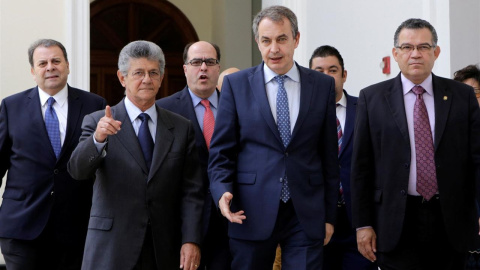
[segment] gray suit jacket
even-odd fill
[[[204,198],[203,184],[195,146],[194,134],[192,124],[185,118],[157,107],[158,119],[152,166],[149,173],[146,166],[140,146],[123,101],[112,108],[112,117],[122,122],[122,129],[115,135],[109,136],[105,156],[98,152],[92,138],[98,122],[105,115],[103,110],[86,116],[82,125],[82,135],[78,146],[72,155],[68,169],[75,179],[87,179],[95,174],[94,192],[82,269],[132,269],[138,260],[144,241],[147,224],[151,225],[158,268],[163,269],[177,269],[180,261],[180,247],[185,242],[201,243],[201,217]]]

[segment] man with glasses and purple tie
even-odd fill
[[[475,200],[480,178],[480,141],[475,139],[480,133],[480,110],[472,88],[464,84],[434,75],[432,69],[440,51],[437,34],[433,26],[427,21],[420,19],[407,19],[395,31],[392,53],[401,71],[397,77],[368,87],[361,91],[357,106],[351,180],[353,213],[353,225],[357,231],[358,250],[369,260],[378,262],[381,269],[463,269],[467,250],[479,230]]]
[[[298,46],[300,38],[296,16],[290,9],[282,6],[271,6],[261,11],[253,20],[253,30],[263,61],[260,65],[237,72],[224,78],[218,113],[210,150],[209,176],[212,195],[221,212],[229,221],[230,248],[233,256],[232,269],[272,269],[276,248],[279,243],[282,250],[282,269],[322,269],[323,245],[329,242],[335,222],[339,182],[335,112],[335,83],[332,77],[300,66],[293,61],[294,50]]]
[[[28,54],[32,76],[38,86],[3,99],[0,110],[0,178],[7,174],[2,205],[0,209],[0,244],[7,268],[12,270],[47,269],[80,269],[81,265],[91,203],[93,178],[89,178],[82,182],[74,181],[67,171],[67,163],[78,142],[81,132],[81,123],[85,115],[104,108],[106,104],[104,99],[96,95],[70,86],[67,81],[70,70],[66,49],[60,42],[49,39],[41,39],[34,42],[28,50]]]
[[[86,116],[82,125],[82,135],[68,165],[69,171],[75,179],[80,180],[95,176],[93,198],[82,269],[100,269],[105,270],[128,269],[142,270],[157,269],[177,269],[194,270],[198,268],[200,260],[200,251],[202,211],[204,200],[204,190],[195,142],[193,126],[187,119],[161,108],[154,103],[165,73],[165,57],[160,47],[152,42],[144,41],[135,41],[126,45],[120,52],[117,75],[126,93],[126,97],[116,105]]]

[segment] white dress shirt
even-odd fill
[[[53,106],[59,122],[59,126],[61,139],[61,146],[63,146],[65,140],[67,124],[68,110],[68,88],[66,84],[62,90],[52,97],[56,100]],[[48,106],[47,101],[51,96],[45,92],[39,87],[38,88],[39,96],[43,119],[45,120],[45,113]]]
[[[298,117],[300,104],[300,77],[298,69],[295,63],[290,70],[285,74],[289,77],[285,79],[284,84],[285,89],[287,93],[289,107],[290,119],[290,132],[292,132],[294,128],[296,121]],[[274,77],[279,75],[274,72],[264,63],[264,78],[268,101],[274,118],[277,122],[276,107],[276,98],[279,86]]]

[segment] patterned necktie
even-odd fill
[[[284,85],[284,81],[287,76],[285,74],[280,76],[276,76],[275,79],[279,86],[276,98],[276,104],[277,124],[283,144],[286,149],[291,139],[291,134],[290,117],[288,103],[288,99],[286,91]],[[286,203],[290,197],[290,192],[289,190],[287,177],[286,174],[282,181],[281,200]]]
[[[336,120],[337,128],[338,150],[338,155],[340,155],[341,145],[342,147],[342,141],[343,135],[341,125],[339,120],[337,116]],[[340,205],[345,203],[345,201],[343,191],[343,187],[341,182],[340,180],[339,187],[339,193],[338,204]],[[339,104],[335,105],[337,106],[337,107],[341,105]]]
[[[215,120],[213,113],[210,107],[210,103],[208,99],[201,99],[201,104],[205,107],[205,111],[203,119],[203,133],[208,150],[209,149],[212,136],[214,130]]]
[[[434,147],[427,109],[423,100],[423,94],[425,91],[422,87],[418,85],[412,88],[413,93],[417,96],[414,106],[414,126],[415,148],[416,154],[417,176],[417,183],[416,187],[417,191],[421,195],[428,201],[434,196],[437,191],[437,186],[436,169],[434,157]]]
[[[59,156],[61,151],[61,140],[59,126],[59,121],[56,113],[53,107],[54,102],[55,104],[55,98],[51,97],[47,99],[48,106],[45,113],[45,123],[48,135],[55,154],[57,159],[58,159]]]
[[[138,134],[138,139],[145,159],[146,163],[148,169],[150,169],[152,161],[153,152],[154,144],[148,125],[148,120],[150,119],[149,115],[145,113],[141,113],[138,117],[142,122],[139,129]]]

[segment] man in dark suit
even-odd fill
[[[338,152],[338,157],[340,168],[340,180],[339,195],[337,205],[337,220],[334,233],[330,242],[324,249],[324,270],[331,270],[335,269],[342,270],[372,270],[377,269],[376,265],[365,258],[360,254],[357,248],[356,233],[352,227],[351,218],[351,190],[350,186],[351,158],[353,146],[353,134],[357,102],[358,98],[353,96],[348,95],[343,86],[347,78],[347,71],[344,67],[344,61],[338,50],[331,46],[325,45],[315,49],[309,61],[309,68],[318,71],[333,77],[335,80],[335,92],[337,124]]]
[[[69,65],[66,50],[60,42],[48,39],[40,39],[31,45],[28,52],[32,75],[38,86],[3,99],[0,110],[0,181],[8,170],[3,202],[0,211],[0,245],[8,269],[80,269],[84,246],[92,195],[92,178],[82,183],[73,180],[67,171],[67,163],[78,142],[81,132],[80,124],[85,115],[104,108],[106,103],[104,99],[96,95],[71,87],[67,83]]]
[[[433,65],[440,53],[436,31],[429,22],[419,19],[409,19],[402,23],[395,32],[392,53],[400,68],[401,72],[396,78],[362,89],[358,102],[352,162],[352,186],[353,224],[357,231],[358,250],[369,260],[377,260],[381,269],[463,269],[466,252],[479,229],[476,218],[475,191],[480,179],[480,141],[475,139],[480,133],[480,113],[473,89],[465,84],[436,76],[432,72]]]
[[[276,247],[279,242],[282,249],[282,268],[287,269],[322,269],[323,245],[330,240],[335,219],[339,180],[338,170],[335,108],[334,79],[321,73],[299,66],[293,60],[294,51],[298,44],[300,35],[298,31],[296,16],[290,9],[280,6],[272,6],[261,11],[254,19],[254,34],[264,62],[258,66],[237,72],[224,78],[219,109],[210,151],[209,170],[211,192],[223,215],[231,222],[229,226],[230,248],[233,256],[232,269],[271,269],[274,261]]]
[[[187,270],[197,268],[200,260],[201,219],[204,197],[203,186],[192,124],[183,117],[165,110],[155,105],[155,97],[160,87],[164,75],[165,61],[163,52],[156,44],[146,41],[134,41],[125,46],[120,53],[117,74],[121,84],[125,87],[126,97],[115,106],[86,116],[82,125],[82,135],[78,146],[72,155],[68,168],[74,178],[80,180],[95,176],[93,199],[82,269],[176,269],[180,267]]]
[[[202,171],[202,176],[206,193],[203,214],[203,233],[204,237],[201,247],[202,255],[200,269],[209,269],[225,270],[230,269],[231,259],[228,242],[227,229],[227,222],[217,210],[210,193],[209,188],[209,183],[207,171],[209,146],[214,125],[207,123],[209,114],[215,119],[218,108],[219,92],[216,88],[216,84],[218,80],[220,67],[220,50],[217,45],[204,41],[200,41],[195,43],[191,43],[186,46],[183,53],[184,69],[187,85],[184,89],[168,97],[160,99],[156,102],[158,106],[179,114],[190,120],[193,124],[195,132],[195,139]],[[203,106],[203,102],[209,102]]]

